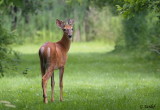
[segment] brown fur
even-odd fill
[[[51,101],[54,101],[54,87],[55,83],[54,78],[54,71],[55,69],[59,69],[60,72],[59,73],[60,83],[59,81],[60,91],[60,101],[64,100],[63,99],[63,77],[64,69],[67,59],[67,54],[69,50],[71,42],[70,37],[69,39],[68,35],[73,33],[66,32],[65,31],[62,38],[60,41],[54,43],[50,42],[48,42],[41,46],[39,50],[39,54],[41,66],[42,80],[43,95],[44,99],[44,103],[46,103],[48,102],[47,97],[46,88],[48,79],[51,77],[51,84],[52,94]],[[73,28],[72,27],[71,25],[67,25],[70,26],[66,29],[68,29],[68,31]],[[62,21],[58,21],[58,23],[63,23]],[[62,27],[60,28],[64,29],[65,25]],[[58,26],[62,25],[63,24],[58,24]]]

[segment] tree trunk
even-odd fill
[[[17,14],[16,16],[18,9],[16,6],[12,6],[14,7],[11,7],[12,12],[11,13],[13,17],[11,30],[15,30],[17,25]]]

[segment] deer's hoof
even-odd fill
[[[48,102],[48,100],[46,99],[44,99],[44,103],[47,104]]]

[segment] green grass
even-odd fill
[[[153,108],[146,108],[144,106],[155,105],[154,110],[160,110],[160,76],[159,74],[160,70],[157,65],[152,62],[148,62],[147,60],[141,59],[132,55],[123,54],[109,53],[114,47],[103,43],[73,43],[70,50],[67,64],[65,68],[64,79],[64,101],[62,102],[59,101],[59,86],[58,71],[55,72],[55,102],[51,103],[50,101],[51,93],[50,84],[50,80],[48,83],[48,94],[49,104],[43,104],[42,100],[41,78],[38,54],[38,49],[41,45],[29,45],[17,46],[13,49],[21,52],[21,61],[18,66],[18,70],[5,74],[5,77],[1,78],[0,81],[0,110],[14,109],[23,110],[23,109],[28,110],[58,110],[62,109],[67,110],[142,110],[148,110]],[[1,101],[9,101],[11,104],[16,106],[16,108],[8,107],[3,103]],[[26,68],[29,68],[26,75],[23,74]],[[142,108],[139,107],[142,106]]]

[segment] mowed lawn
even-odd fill
[[[15,48],[13,49],[20,52],[21,60],[17,66],[18,71],[11,71],[5,74],[6,77],[0,78],[0,110],[11,110],[9,109],[18,110],[149,110],[153,109],[156,110],[160,110],[160,68],[152,62],[150,62],[137,56],[131,55],[126,54],[128,53],[115,54],[117,53],[110,53],[111,49],[112,51],[114,47],[103,43],[73,43],[69,52],[68,57],[68,61],[65,68],[64,79],[64,101],[62,102],[59,101],[59,75],[57,69],[55,72],[55,102],[52,103],[50,100],[51,96],[50,81],[49,79],[47,89],[49,104],[43,104],[42,100],[43,100],[42,96],[41,79],[38,51],[40,45],[35,45],[31,44],[13,47]]]

